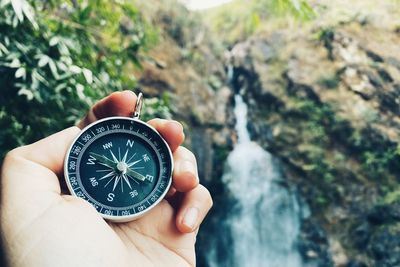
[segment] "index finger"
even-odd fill
[[[149,121],[147,122],[156,129],[166,141],[170,147],[171,151],[174,152],[183,142],[185,137],[184,135],[183,128],[182,124],[176,121],[172,120],[168,120],[156,118]]]
[[[136,94],[129,90],[119,92],[115,92],[97,102],[89,111],[85,117],[79,122],[77,126],[82,129],[94,122],[98,120],[106,117],[117,116],[131,116],[133,113],[137,98]]]

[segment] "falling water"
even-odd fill
[[[230,248],[227,248],[226,256],[222,260],[211,253],[207,263],[211,266],[256,267],[298,267],[303,266],[296,245],[296,241],[299,233],[300,221],[300,210],[295,195],[282,185],[282,176],[272,155],[250,140],[247,128],[247,107],[241,96],[237,93],[235,100],[236,129],[238,136],[238,143],[228,157],[223,177],[223,181],[232,195],[236,204],[231,207],[227,207],[227,217],[223,225],[231,236]]]

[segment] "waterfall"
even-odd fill
[[[296,247],[296,243],[300,227],[300,208],[295,195],[282,185],[283,178],[278,167],[278,163],[271,154],[264,150],[256,143],[251,141],[247,127],[247,107],[239,93],[235,97],[235,106],[234,113],[236,117],[236,129],[238,137],[238,141],[233,151],[229,154],[222,179],[235,203],[230,207],[226,207],[226,214],[224,222],[220,224],[221,233],[230,233],[230,239],[223,243],[230,247],[224,248],[225,252],[223,257],[217,255],[218,248],[211,246],[207,261],[210,267],[228,266],[233,267],[303,267],[300,255]],[[221,247],[221,240],[220,243],[214,245]],[[220,239],[227,238],[221,235]]]

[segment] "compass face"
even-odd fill
[[[171,151],[165,141],[156,130],[147,124],[136,119],[121,117],[111,117],[96,122],[83,129],[71,146],[65,161],[65,176],[67,184],[72,194],[82,198],[91,203],[104,218],[114,221],[127,221],[135,219],[151,209],[164,197],[170,187],[173,164]]]

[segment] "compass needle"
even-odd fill
[[[88,153],[95,158],[99,163],[105,166],[110,168],[114,168],[115,162],[114,162],[106,157],[107,156],[97,154],[93,152]]]
[[[145,176],[144,176],[141,174],[128,168],[127,170],[127,174],[141,181],[145,181]]]
[[[133,181],[137,184],[141,184],[136,180],[138,179],[136,179],[130,175],[128,173],[126,176],[131,179],[133,180],[131,181]]]
[[[164,198],[172,184],[173,160],[172,153],[168,144],[154,128],[139,119],[140,107],[132,108],[135,112],[135,118],[123,117],[109,117],[98,120],[84,128],[72,143],[65,158],[64,171],[66,182],[71,193],[90,202],[105,219],[115,222],[126,222],[137,218],[150,210]],[[137,97],[139,103],[142,97]]]

